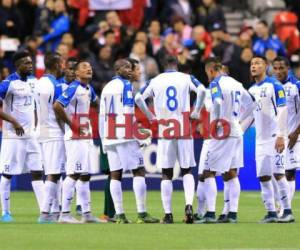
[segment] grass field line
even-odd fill
[[[210,249],[206,248],[201,248],[197,249],[193,248],[189,250],[205,250],[203,249],[212,250],[299,250],[299,248],[213,248],[215,249],[208,248]]]

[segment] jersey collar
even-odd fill
[[[177,70],[173,69],[167,69],[163,72],[166,73],[170,73],[177,72]]]
[[[223,73],[225,74],[221,74],[213,79],[212,82],[219,82],[220,78],[223,76],[227,76],[227,74]]]
[[[57,83],[58,82],[55,76],[51,74],[45,74],[42,76],[47,77],[54,83]]]

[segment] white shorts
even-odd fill
[[[140,167],[143,167],[144,165],[143,155],[139,145],[137,141],[131,141],[123,143],[106,146],[110,172],[111,171],[114,171],[121,170],[125,171],[130,170],[134,170]]]
[[[66,164],[66,173],[67,175],[78,174],[91,174],[92,164],[92,157],[91,155],[93,143],[92,140],[66,140],[65,143],[66,155],[67,159]]]
[[[0,163],[1,173],[9,175],[18,175],[23,173],[27,173],[31,171],[43,171],[41,158],[40,147],[38,142],[36,138],[22,139],[6,139],[2,139],[1,150]]]
[[[300,169],[300,141],[297,141],[297,142],[294,146],[292,150],[287,149],[286,165],[285,169],[287,170]]]
[[[174,168],[177,159],[181,168],[188,168],[196,166],[196,164],[194,156],[194,147],[193,140],[191,139],[175,139],[171,140],[165,139],[159,139],[158,141],[157,156],[157,164],[158,168]]]
[[[255,161],[256,159],[256,165],[257,177],[266,176],[271,176],[274,174],[285,174],[286,149],[282,152],[284,153],[279,154],[276,152],[275,147],[275,140],[274,142],[262,144],[256,144],[256,150],[255,155],[256,153]]]
[[[232,168],[233,164],[240,164],[238,159],[237,159],[236,155],[239,149],[238,148],[240,145],[240,138],[234,137],[230,137],[223,140],[221,140],[211,139],[208,144],[208,150],[207,148],[206,158],[204,163],[205,167],[204,169],[207,170],[221,174],[227,172]]]
[[[64,140],[54,140],[56,141],[52,141],[42,142],[40,143],[41,149],[42,158],[45,174],[45,175],[56,174],[60,174],[65,172],[65,166],[66,158],[65,145]]]

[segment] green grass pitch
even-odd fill
[[[75,250],[96,249],[113,250],[117,249],[124,250],[131,250],[135,249],[142,250],[182,250],[214,249],[241,250],[265,250],[269,249],[284,250],[300,249],[300,194],[296,193],[294,204],[294,213],[298,222],[291,224],[268,224],[264,225],[256,223],[265,213],[259,192],[242,192],[240,203],[239,223],[235,225],[231,224],[201,225],[186,225],[182,223],[184,203],[183,192],[174,192],[173,197],[174,225],[148,224],[138,224],[122,225],[110,224],[60,225],[56,224],[48,225],[40,225],[36,223],[38,215],[38,209],[32,192],[13,192],[12,197],[12,212],[17,222],[10,224],[0,223],[0,250],[25,250],[29,249],[46,250]],[[148,192],[148,209],[151,214],[160,218],[163,214],[159,192]],[[125,208],[128,218],[136,220],[134,193],[130,192],[125,192],[124,196]],[[99,215],[103,209],[103,192],[92,192],[92,206],[95,215]],[[218,213],[222,206],[222,193],[218,193]],[[196,208],[196,201],[194,207]]]

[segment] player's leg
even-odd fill
[[[40,212],[42,211],[44,195],[44,186],[43,175],[43,171],[31,171],[32,184],[33,190],[35,194],[39,207]]]
[[[222,175],[224,187],[223,190],[223,197],[224,202],[223,209],[221,214],[218,218],[218,222],[221,223],[228,222],[227,216],[229,212],[229,203],[230,199],[229,194],[229,185],[228,180],[227,173],[226,173]]]
[[[10,222],[14,221],[13,217],[11,216],[10,205],[10,199],[11,185],[11,181],[12,175],[2,174],[0,184],[1,205],[2,209],[2,214],[1,221],[4,222]]]
[[[288,182],[289,188],[289,196],[291,201],[292,201],[295,193],[296,181],[295,182],[296,178],[296,169],[289,169],[291,170],[286,170],[285,172],[286,178]]]
[[[198,203],[197,214],[194,215],[194,219],[197,220],[198,220],[202,219],[206,212],[206,202],[205,197],[204,182],[205,180],[203,174],[199,175],[198,179],[197,192],[196,190]]]
[[[272,182],[274,193],[275,203],[276,211],[278,216],[282,216],[283,212],[283,208],[282,203],[280,197],[278,185],[276,180],[274,176],[272,176]]]
[[[195,181],[191,171],[191,168],[181,168],[181,172],[183,179],[183,183],[185,198],[185,221],[188,225],[189,224],[193,223],[193,210],[192,206],[194,197],[195,185]]]
[[[173,223],[172,204],[173,182],[172,184],[173,172],[173,168],[163,168],[162,171],[161,191],[161,196],[163,207],[165,214],[161,222],[162,223],[166,224],[170,224]]]

